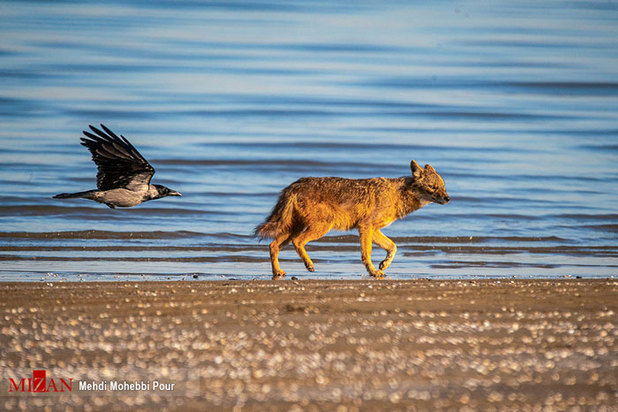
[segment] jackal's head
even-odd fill
[[[414,190],[416,190],[421,198],[426,201],[442,204],[448,203],[450,199],[445,189],[444,181],[431,165],[427,164],[423,170],[413,159],[410,165],[414,179],[412,185]]]

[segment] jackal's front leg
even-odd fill
[[[366,228],[359,228],[360,239],[361,247],[361,253],[362,261],[367,270],[371,276],[378,278],[384,278],[384,272],[375,268],[371,260],[372,243],[373,233],[372,228],[368,227]]]
[[[397,248],[394,242],[382,233],[378,228],[373,231],[373,241],[387,252],[385,259],[380,263],[379,268],[380,270],[384,270],[389,267],[396,253]]]

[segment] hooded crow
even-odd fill
[[[105,126],[101,124],[102,131],[91,125],[89,127],[94,134],[87,131],[82,131],[87,138],[81,138],[82,145],[88,148],[92,155],[92,159],[98,168],[97,179],[97,189],[74,193],[62,193],[53,197],[58,199],[77,198],[83,198],[106,204],[109,208],[122,207],[132,207],[149,200],[157,199],[168,196],[181,196],[181,194],[164,186],[149,184],[155,171],[150,164],[124,136],[119,137]]]

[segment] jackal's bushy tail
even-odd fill
[[[262,239],[267,238],[274,238],[280,233],[291,232],[296,223],[295,222],[294,210],[296,201],[296,194],[289,194],[284,191],[279,197],[278,201],[266,221],[256,227],[253,235]]]

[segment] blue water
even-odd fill
[[[409,160],[432,164],[444,179],[452,201],[446,206],[431,204],[383,230],[398,244],[398,253],[387,274],[393,278],[498,276],[539,277],[569,276],[602,277],[618,275],[618,5],[613,2],[515,1],[428,2],[246,1],[206,2],[186,1],[72,2],[0,1],[0,280],[43,280],[192,279],[269,278],[268,242],[258,242],[250,233],[268,215],[281,189],[301,176],[394,177],[409,174]],[[129,138],[157,170],[153,181],[182,192],[184,196],[149,202],[131,209],[113,209],[85,200],[55,200],[53,194],[94,188],[96,170],[79,138],[88,125],[101,123]],[[306,248],[316,263],[316,273],[309,274],[290,246],[281,253],[281,266],[291,277],[358,278],[364,275],[356,232],[333,232]],[[375,247],[374,262],[381,260],[384,252]]]

